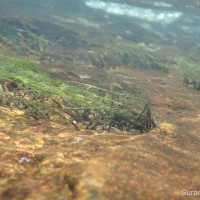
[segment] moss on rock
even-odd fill
[[[150,51],[145,48],[134,44],[130,45],[124,42],[122,43],[123,42],[119,43],[112,43],[108,45],[103,46],[100,48],[90,51],[89,56],[91,61],[94,66],[111,68],[118,66],[122,66],[135,67],[145,69],[155,69],[160,70],[166,72],[168,71],[168,67],[164,60],[163,60],[158,56],[154,53]]]
[[[28,115],[36,119],[45,118],[50,118],[54,115],[60,115],[63,119],[68,120],[77,128],[76,121],[87,124],[87,128],[95,129],[99,125],[104,126],[106,130],[113,126],[119,129],[128,131],[132,129],[136,129],[142,132],[151,130],[155,125],[150,113],[150,109],[147,105],[148,101],[144,95],[137,96],[133,96],[121,93],[117,93],[90,85],[77,82],[69,82],[65,83],[51,78],[41,67],[29,61],[17,58],[12,58],[4,55],[0,55],[0,80],[2,88],[1,95],[1,104],[9,106],[10,108],[14,107],[18,109],[24,109]]]

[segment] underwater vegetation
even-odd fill
[[[113,92],[87,84],[74,81],[62,82],[52,78],[39,66],[26,60],[7,57],[1,54],[1,70],[0,75],[1,79],[2,91],[1,103],[5,105],[19,109],[23,109],[27,115],[37,119],[52,119],[61,116],[63,122],[69,121],[78,130],[77,122],[89,129],[104,129],[109,130],[114,127],[120,130],[129,131],[133,129],[142,132],[151,130],[155,125],[149,105],[148,98],[143,94],[126,94]],[[92,38],[89,43],[89,38],[80,38],[79,33],[74,34],[69,28],[69,30],[57,25],[53,25],[39,20],[14,18],[6,18],[1,20],[0,25],[3,28],[0,36],[0,43],[7,47],[10,47],[9,51],[14,52],[14,55],[20,55],[23,57],[31,57],[35,54],[34,60],[39,60],[39,63],[43,63],[47,67],[53,63],[67,63],[67,65],[73,65],[74,57],[79,60],[83,60],[85,65],[90,64],[96,67],[103,68],[114,68],[118,66],[123,66],[131,68],[152,69],[168,72],[168,64],[155,53],[139,45],[105,39],[111,42],[101,42],[99,38]],[[65,60],[69,57],[71,55],[73,59]],[[42,30],[45,26],[45,31]]]
[[[140,132],[149,131],[156,126],[153,118],[146,95],[142,94],[133,96],[121,93],[117,93],[87,84],[71,81],[65,83],[52,78],[38,65],[26,60],[17,58],[10,57],[0,54],[0,82],[1,86],[0,105],[7,106],[12,110],[16,109],[24,111],[24,114],[37,120],[41,119],[54,120],[60,123],[70,123],[78,130],[80,126],[84,125],[85,128],[94,129],[101,127],[101,129],[109,130],[113,127],[119,130],[127,131],[134,130],[139,130]]]
[[[188,57],[177,57],[176,60],[178,67],[177,72],[178,70],[179,76],[180,74],[183,78],[183,82],[185,86],[187,86],[192,85],[194,90],[200,91],[200,70],[199,61]]]
[[[103,37],[98,35],[92,39],[87,36],[82,37],[78,31],[74,32],[70,29],[55,24],[51,24],[44,21],[33,19],[9,18],[0,19],[0,26],[1,30],[0,39],[0,43],[9,48],[8,52],[12,51],[15,55],[19,55],[29,57],[35,55],[40,62],[47,61],[65,61],[73,63],[75,56],[77,60],[83,60],[87,63],[100,68],[113,68],[118,66],[133,67],[144,69],[154,69],[168,72],[168,66],[167,62],[154,52],[136,44],[130,44],[124,41],[120,41]]]
[[[150,69],[158,70],[168,74],[170,70],[178,72],[178,75],[183,78],[183,84],[186,86],[192,86],[195,91],[200,91],[200,71],[199,60],[191,57],[177,55],[167,54],[162,55],[155,52],[149,50],[144,47],[133,44],[129,44],[125,42],[117,42],[119,43],[114,43],[99,47],[93,51],[89,51],[89,57],[92,64],[97,67],[104,68],[114,68],[118,66],[133,68],[139,68],[143,70]]]
[[[153,52],[150,51],[143,47],[137,45],[131,44],[131,45],[125,42],[119,42],[117,43],[113,43],[103,46],[102,47],[90,52],[89,56],[92,64],[95,66],[103,68],[104,67],[109,68],[113,68],[117,66],[136,67],[136,68],[147,69],[153,69],[160,70],[164,72],[168,72],[168,67],[167,63]]]
[[[2,18],[0,21],[0,27],[1,31],[0,36],[0,45],[1,47],[0,52],[15,56],[20,55],[21,57],[34,59],[36,61],[44,64],[46,62],[53,62],[56,60],[64,60],[68,59],[68,63],[69,61],[68,56],[71,60],[70,54],[72,50],[71,49],[79,47],[84,43],[78,33],[74,32],[70,29],[54,24],[49,23],[41,20],[26,18]]]

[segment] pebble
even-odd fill
[[[27,157],[21,157],[19,161],[17,161],[21,164],[23,164],[31,162],[31,159]]]
[[[75,138],[73,142],[70,143],[75,144],[76,144],[84,140],[84,139],[80,137],[76,137],[78,138]]]

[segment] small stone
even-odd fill
[[[75,138],[73,142],[70,143],[75,144],[76,144],[84,140],[84,139],[80,137],[76,137],[78,138]]]
[[[19,161],[17,161],[21,164],[25,164],[31,162],[31,159],[27,157],[21,157]]]

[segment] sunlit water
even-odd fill
[[[77,27],[82,26],[93,28],[95,32],[100,30],[113,37],[124,40],[130,40],[137,43],[152,43],[174,45],[183,49],[191,49],[194,51],[200,51],[199,45],[200,41],[199,37],[200,31],[200,2],[197,0],[190,1],[182,0],[174,0],[176,1],[168,0],[159,1],[153,0],[127,0],[123,1],[119,0],[59,0],[55,1],[51,0],[47,0],[30,2],[23,0],[12,1],[14,0],[0,1],[0,14],[2,17],[7,16],[18,16],[25,15],[29,17],[33,16],[42,20],[46,19],[59,24],[66,23],[73,23],[77,25]],[[7,12],[8,5],[10,6],[11,12]]]
[[[85,2],[85,4],[89,7],[100,10],[102,10],[109,14],[112,14],[125,16],[138,18],[147,21],[154,22],[158,22],[166,24],[172,23],[173,22],[181,17],[182,13],[183,12],[170,11],[160,10],[156,10],[145,8],[127,5],[127,4],[118,3],[110,2],[106,2],[98,0],[90,0]],[[170,4],[166,4],[163,2],[155,2],[155,6],[169,7],[173,6]]]

